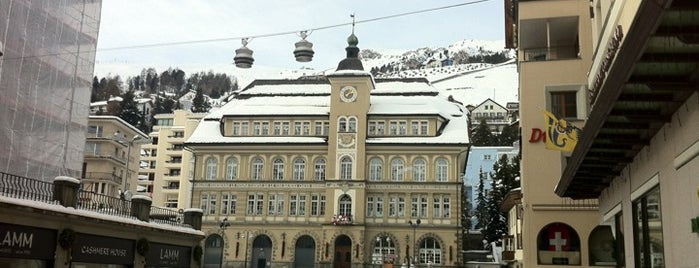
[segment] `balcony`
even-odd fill
[[[95,152],[85,151],[83,156],[87,159],[106,159],[111,160],[122,165],[126,165],[126,159],[119,156],[118,155],[108,154],[107,153],[103,154],[99,152]]]
[[[521,49],[524,57],[523,61],[543,61],[558,60],[575,59],[579,59],[580,57],[578,54],[578,48],[574,46],[559,46],[557,47],[526,48]]]
[[[112,182],[118,185],[122,184],[122,179],[118,176],[114,174],[106,172],[87,172],[84,179],[86,180],[99,182],[100,181],[107,181]]]
[[[331,224],[336,225],[353,225],[352,216],[350,215],[342,215],[338,216],[333,216],[331,220]]]

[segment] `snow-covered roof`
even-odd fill
[[[224,137],[221,132],[221,123],[223,118],[230,117],[271,116],[328,116],[330,112],[331,94],[331,85],[326,81],[309,81],[305,83],[301,80],[269,80],[259,83],[254,82],[237,96],[222,107],[206,116],[186,142],[203,144],[218,143],[286,143],[323,144],[327,141],[321,137],[276,137],[272,136]],[[424,115],[439,116],[449,122],[438,137],[394,137],[367,139],[367,143],[415,143],[444,144],[468,144],[466,109],[458,104],[448,101],[446,96],[423,79],[399,79],[383,80],[376,80],[376,87],[371,93],[369,115],[406,116]]]

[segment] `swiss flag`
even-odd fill
[[[570,231],[568,227],[564,225],[560,224],[555,224],[550,226],[549,225],[547,232],[547,236],[549,244],[549,251],[570,251]]]

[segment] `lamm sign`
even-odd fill
[[[56,246],[57,236],[56,230],[37,228],[28,226],[0,223],[0,258],[12,258],[35,259],[50,260],[54,259]]]
[[[172,245],[156,243],[150,243],[150,247],[148,252],[146,255],[146,266],[151,267],[190,267],[190,263],[191,249],[188,247],[184,247]]]

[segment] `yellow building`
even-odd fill
[[[522,137],[521,181],[522,207],[522,238],[514,240],[513,249],[521,248],[521,258],[514,263],[513,267],[540,267],[544,265],[568,265],[587,267],[596,265],[589,260],[588,237],[597,223],[597,201],[593,199],[578,200],[559,196],[552,191],[565,167],[566,158],[570,153],[546,149],[546,126],[544,111],[550,111],[558,117],[578,126],[583,126],[589,110],[586,72],[590,70],[593,54],[592,31],[588,0],[554,0],[550,1],[505,1],[507,16],[515,25],[516,38],[506,38],[517,43],[507,45],[517,47],[519,71],[520,121]]]
[[[540,237],[535,238],[544,221],[561,222],[575,230],[579,238],[579,263],[583,266],[640,267],[698,267],[699,259],[690,257],[699,249],[699,209],[697,197],[699,162],[699,97],[697,92],[699,8],[696,1],[682,0],[640,1],[514,1],[514,13],[518,35],[507,40],[517,40],[520,59],[521,104],[523,133],[533,133],[528,143],[523,144],[522,181],[524,216],[524,266],[545,264],[541,245],[547,242]],[[540,109],[556,112],[556,103],[563,104],[558,116],[568,119],[582,129],[575,150],[564,154],[544,150],[537,133],[546,127]],[[574,50],[558,48],[567,44],[566,40],[574,41]],[[539,164],[541,157],[548,157],[547,165]],[[575,94],[567,93],[571,87],[579,87]],[[575,113],[567,115],[568,107],[575,107]],[[577,32],[565,27],[576,24]],[[553,238],[549,241],[572,242]],[[591,213],[580,209],[595,208]]]
[[[590,245],[590,261],[625,267],[699,267],[699,258],[692,257],[699,249],[699,201],[697,197],[699,182],[699,96],[696,76],[699,72],[699,3],[689,0],[633,1],[597,1],[591,1],[593,31],[591,37],[593,44],[591,67],[585,71],[590,107],[580,140],[557,181],[555,194],[575,198],[596,198],[599,202],[599,210],[596,214],[598,245]]]
[[[195,113],[185,110],[176,110],[169,114],[155,114],[155,124],[152,131],[149,135],[154,142],[143,146],[138,182],[141,191],[152,197],[154,206],[182,209],[190,207],[191,187],[190,176],[192,154],[184,149],[184,142],[192,133],[205,114],[201,113]]]
[[[185,144],[195,157],[192,206],[204,209],[203,229],[206,233],[203,267],[218,267],[222,261],[225,267],[312,267],[357,267],[369,264],[399,267],[411,259],[423,266],[456,267],[461,261],[461,210],[462,186],[461,177],[468,154],[467,119],[465,108],[451,101],[423,79],[376,80],[364,70],[357,56],[356,37],[349,38],[348,57],[339,64],[338,70],[317,80],[257,80],[243,90],[229,103],[205,117]]]
[[[141,144],[151,142],[145,134],[117,116],[103,116],[91,115],[89,118],[84,155],[83,174],[83,184],[84,190],[111,196],[119,196],[125,188],[132,194],[136,192],[136,183]]]

